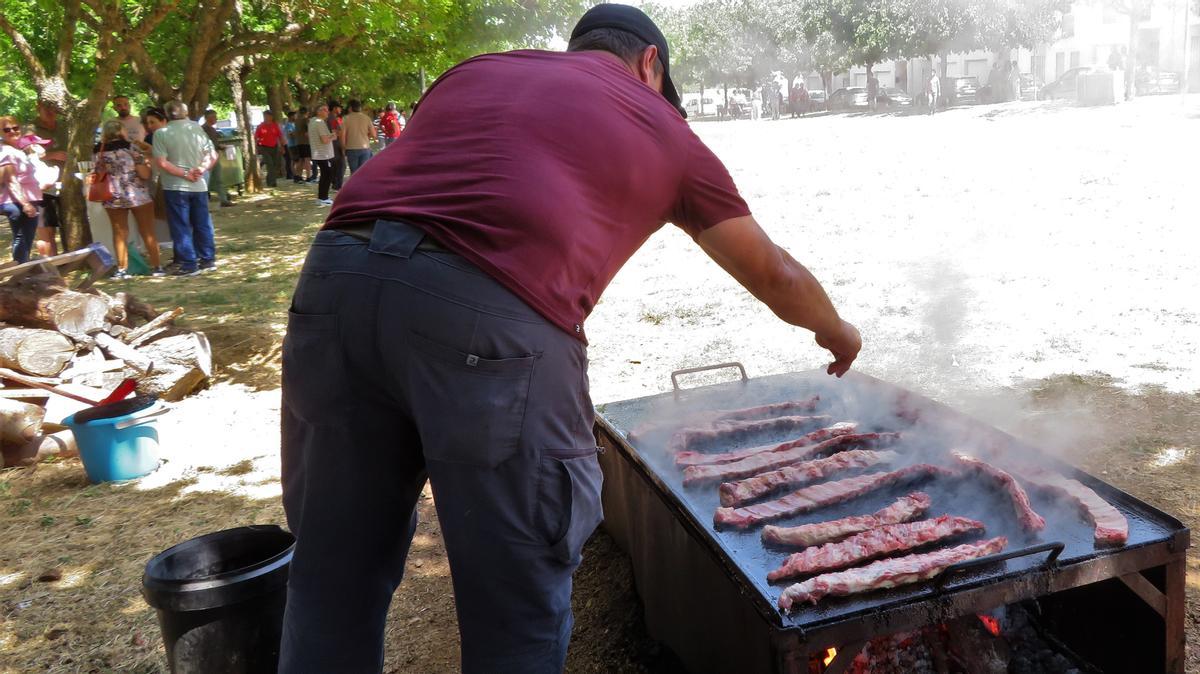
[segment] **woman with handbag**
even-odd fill
[[[101,142],[95,147],[94,166],[88,200],[102,202],[112,225],[114,245],[118,266],[112,277],[119,279],[128,278],[128,218],[132,212],[142,239],[147,249],[153,276],[166,276],[161,266],[154,224],[154,208],[151,190],[151,165],[148,156],[129,141],[123,124],[119,120],[113,119],[105,122],[102,128]]]
[[[22,263],[28,261],[35,238],[39,218],[42,193],[36,174],[36,166],[23,150],[29,144],[22,136],[21,124],[12,116],[0,116],[0,131],[3,135],[3,142],[0,146],[0,212],[7,218],[13,234],[12,255],[15,262]]]

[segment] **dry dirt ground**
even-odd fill
[[[1187,522],[1200,524],[1200,282],[1194,161],[1200,149],[1200,113],[1161,97],[1110,108],[1077,109],[1041,104],[984,106],[928,117],[840,115],[796,120],[696,124],[696,131],[724,158],[766,230],[824,281],[833,299],[865,335],[859,369],[951,404],[1054,451]],[[222,372],[217,383],[163,419],[164,468],[135,484],[88,486],[77,460],[0,472],[0,672],[164,672],[155,618],[139,596],[140,568],[153,553],[194,535],[239,524],[283,521],[278,499],[278,348],[289,287],[320,216],[309,189],[289,186],[273,197],[217,213],[222,270],[193,282],[136,280],[129,288],[160,306],[185,305],[190,323],[211,335]],[[820,366],[825,358],[804,332],[784,325],[729,280],[683,235],[669,226],[651,239],[620,274],[588,323],[594,401],[620,400],[667,390],[672,369],[736,359],[755,376]],[[644,632],[627,560],[601,531],[589,543],[575,584],[576,627],[568,668],[572,672],[673,672],[675,661]],[[407,573],[389,618],[386,672],[453,672],[458,667],[453,599],[431,499],[427,496]],[[1189,556],[1189,672],[1200,668],[1200,551]]]

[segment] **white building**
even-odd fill
[[[1064,15],[1057,41],[1033,50],[1015,49],[1007,58],[1017,61],[1021,73],[1034,73],[1038,84],[1050,83],[1068,69],[1081,66],[1106,67],[1114,50],[1121,55],[1125,63],[1154,70],[1182,74],[1187,71],[1191,91],[1200,91],[1200,17],[1190,10],[1192,0],[1154,0],[1149,16],[1138,24],[1138,47],[1133,59],[1128,58],[1129,17],[1114,11],[1103,3],[1084,0],[1073,3],[1071,12]],[[873,69],[881,87],[895,86],[914,94],[922,92],[929,70],[929,59],[912,59],[879,63]],[[950,77],[976,76],[981,85],[986,84],[993,62],[1003,61],[1004,55],[978,50],[972,52],[948,55],[945,74]],[[865,67],[856,67],[832,77],[831,89],[866,85],[867,75]],[[820,76],[813,72],[804,78],[809,89],[823,87]],[[1187,40],[1191,44],[1185,44],[1185,23]]]

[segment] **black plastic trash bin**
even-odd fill
[[[143,597],[157,612],[171,672],[175,674],[273,674],[277,669],[288,576],[295,540],[293,536],[276,525],[235,528],[198,537],[165,550],[147,563],[143,579]]]

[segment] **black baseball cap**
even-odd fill
[[[572,31],[570,39],[574,39],[590,31],[603,28],[608,28],[626,31],[657,47],[658,56],[663,67],[663,96],[686,118],[687,114],[681,103],[680,96],[670,76],[669,51],[666,38],[651,18],[636,7],[620,4],[600,4],[589,9],[580,19]]]

